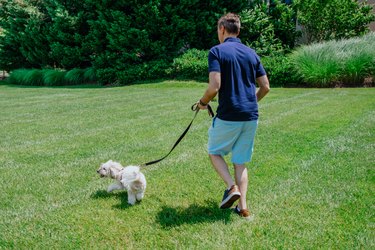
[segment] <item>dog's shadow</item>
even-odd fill
[[[180,226],[184,224],[194,224],[206,222],[210,222],[223,221],[225,224],[229,222],[230,218],[231,211],[227,209],[223,210],[219,208],[216,202],[212,201],[206,201],[206,205],[202,206],[202,205],[193,204],[186,208],[182,207],[173,207],[163,206],[161,211],[158,214],[156,220],[164,229],[167,229]]]
[[[131,207],[130,203],[129,205],[128,202],[128,197],[127,192],[122,192],[124,191],[118,192],[108,192],[105,190],[98,190],[90,196],[92,197],[90,198],[97,199],[107,199],[112,197],[116,197],[119,201],[120,199],[120,204],[117,204],[113,206],[114,208],[121,209],[125,209]]]

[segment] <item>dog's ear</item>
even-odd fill
[[[117,171],[117,169],[111,166],[109,169],[110,177],[114,179],[116,179],[119,171]]]
[[[114,172],[112,167],[110,167],[109,170],[110,177],[114,178],[115,176],[115,172]]]

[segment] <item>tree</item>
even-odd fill
[[[240,13],[242,25],[240,35],[243,42],[256,50],[258,54],[265,56],[279,54],[289,51],[295,46],[296,39],[299,34],[296,30],[296,12],[294,6],[283,3],[279,1],[273,1],[255,0],[250,3],[249,7]]]
[[[34,26],[40,16],[37,9],[25,2],[19,2],[19,4],[15,4],[11,1],[4,0],[0,0],[0,27],[3,31],[0,37],[0,68],[9,71],[12,69],[24,67],[39,67],[40,64],[35,62],[32,58],[37,57],[37,53],[30,52],[27,48],[29,48],[45,46],[46,42],[42,41],[37,42],[35,38],[27,39],[28,35],[33,32],[31,26]],[[25,60],[28,55],[31,57],[31,60]]]
[[[298,21],[302,26],[307,39],[307,43],[318,42],[335,39],[348,38],[362,35],[368,32],[368,24],[374,20],[374,14],[372,14],[372,7],[365,3],[359,3],[355,0],[296,0],[295,3],[298,10]]]

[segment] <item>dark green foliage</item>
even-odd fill
[[[262,0],[252,0],[250,6],[241,12],[242,26],[240,36],[247,44],[256,49],[259,54],[264,55],[270,55],[275,52],[280,54],[281,51],[288,51],[294,48],[296,39],[301,34],[296,29],[296,24],[297,12],[294,5],[288,5],[277,0],[271,1],[271,4],[266,4],[266,2]]]
[[[50,69],[52,70],[46,70],[43,75],[44,83],[45,86],[59,86],[68,85],[65,83],[67,83],[65,79],[66,72],[61,70],[54,70]]]
[[[30,1],[0,0],[0,27],[4,29],[4,33],[0,38],[0,68],[10,71],[21,67],[30,68],[63,68],[67,70],[75,68],[84,68],[92,66],[100,72],[106,69],[111,69],[119,71],[127,69],[131,66],[151,61],[164,60],[172,62],[175,57],[188,48],[195,48],[206,49],[217,43],[216,32],[216,22],[218,17],[228,11],[239,12],[248,4],[244,1],[238,0],[228,2],[220,0],[208,1],[180,1],[176,2],[164,0],[148,1],[129,0],[109,1],[83,0],[85,1],[60,0]]]
[[[7,79],[7,82],[11,84],[22,85],[29,85],[29,84],[26,79],[26,76],[30,70],[24,69],[20,69],[13,71]]]
[[[243,43],[249,46],[254,49],[258,55],[263,56],[263,55],[282,54],[283,50],[281,41],[276,37],[274,31],[274,27],[269,17],[262,8],[265,6],[255,6],[254,9],[241,12],[241,16],[242,26],[241,30],[240,37]]]
[[[73,69],[67,72],[66,71],[65,78],[65,82],[70,85],[79,85],[84,83],[84,76],[83,78],[85,71],[82,69],[81,69],[75,68],[77,69]]]
[[[130,68],[117,72],[117,79],[118,77],[117,84],[124,85],[135,82],[139,82],[147,80],[158,79],[166,78],[167,74],[167,70],[170,65],[170,63],[164,60],[156,60],[140,64],[128,67]]]
[[[72,85],[91,84],[95,84],[96,74],[92,67],[84,70],[82,69],[73,69],[69,71],[60,70],[52,69],[20,69],[12,71],[7,81],[8,83],[17,85],[38,86],[61,86]]]
[[[195,80],[208,81],[208,51],[204,50],[191,49],[179,57],[175,58],[173,62],[171,73],[172,76],[178,79],[191,79]]]
[[[269,80],[271,87],[285,87],[300,86],[302,85],[302,81],[298,74],[297,75],[293,64],[291,63],[291,59],[286,55],[281,55],[275,56],[264,57],[261,59],[262,63],[266,70]]]
[[[368,32],[368,25],[375,17],[372,11],[372,6],[362,3],[356,0],[295,0],[298,11],[298,20],[300,24],[304,26],[305,32],[305,38],[308,43],[324,41],[335,39],[349,38],[362,35]]]
[[[190,77],[206,80],[206,58],[202,61],[200,53],[190,49],[206,50],[218,43],[216,29],[217,20],[223,14],[229,12],[241,13],[242,19],[242,27],[240,37],[243,42],[253,48],[262,56],[281,56],[292,49],[298,34],[295,29],[296,16],[309,31],[314,39],[325,39],[347,37],[365,33],[366,25],[374,18],[369,13],[370,7],[357,5],[355,1],[346,0],[312,1],[297,0],[295,5],[286,5],[277,0],[268,5],[262,0],[245,1],[241,0],[228,1],[218,0],[207,1],[191,0],[172,1],[166,0],[120,0],[116,1],[100,0],[84,0],[80,1],[68,0],[0,0],[0,70],[11,71],[21,68],[46,69],[62,69],[68,72],[65,81],[61,80],[62,73],[50,74],[42,84],[55,85],[50,80],[57,79],[56,85],[96,81],[103,84],[127,84],[133,82],[170,76],[175,77]],[[36,79],[39,73],[35,72],[29,76]],[[197,62],[187,62],[196,58]],[[78,69],[88,69],[83,73]],[[34,79],[32,84],[39,85]]]
[[[32,21],[33,19],[28,19],[30,16],[26,10],[27,5],[23,3],[15,4],[6,0],[0,0],[0,68],[10,72],[11,69],[24,68],[30,68],[37,65],[33,65],[27,60],[25,60],[25,56],[22,52],[24,38],[27,34],[28,20]]]
[[[96,73],[94,68],[92,67],[88,68],[86,68],[83,73],[83,81],[86,83],[95,83],[96,79]]]
[[[34,69],[33,70],[29,70],[27,73],[25,70],[25,80],[24,84],[26,85],[35,86],[43,86],[44,84],[43,76],[43,72],[42,70]]]
[[[89,20],[90,30],[89,37],[95,38],[100,37],[100,43],[94,43],[95,53],[92,57],[92,64],[98,71],[98,80],[103,83],[116,81],[122,83],[147,79],[154,76],[159,77],[165,70],[163,65],[169,65],[175,57],[189,48],[196,48],[207,49],[217,43],[216,30],[216,19],[223,14],[223,6],[232,11],[239,12],[245,5],[243,1],[232,1],[228,4],[223,1],[210,1],[209,3],[200,1],[183,1],[175,2],[160,0],[158,1],[118,1],[111,3],[93,3],[94,8],[97,8],[98,15],[97,20]]]

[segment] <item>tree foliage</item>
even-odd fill
[[[206,50],[218,43],[216,31],[216,20],[226,12],[241,13],[243,26],[240,37],[247,44],[253,47],[262,55],[278,54],[292,49],[298,34],[295,30],[297,13],[299,20],[311,35],[312,39],[319,40],[345,37],[364,34],[366,25],[374,18],[369,13],[370,7],[361,5],[351,0],[329,0],[325,1],[315,0],[297,0],[295,5],[287,5],[278,0],[272,1],[270,5],[261,0],[246,1],[240,0],[227,1],[221,0],[202,1],[196,0],[115,0],[0,0],[0,68],[9,71],[19,68],[34,68],[38,69],[53,68],[68,70],[75,68],[93,68],[100,82],[104,83],[118,81],[126,82],[141,77],[161,78],[167,68],[173,64],[173,59],[177,58],[190,49]],[[318,7],[323,11],[313,11]]]
[[[295,3],[298,10],[298,21],[302,26],[308,43],[325,41],[335,39],[349,38],[365,34],[368,30],[368,24],[375,19],[371,6],[365,3],[360,3],[356,0],[296,0]]]

